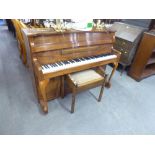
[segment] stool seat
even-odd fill
[[[104,88],[106,82],[107,74],[105,74],[105,72],[101,67],[99,68],[91,69],[78,72],[74,73],[73,73],[66,75],[66,79],[65,77],[68,86],[70,89],[72,93],[72,98],[71,113],[73,113],[75,108],[75,97],[77,93],[83,91],[87,89],[91,89],[96,87],[101,86],[100,95],[99,93],[98,101],[100,102],[101,100]],[[62,88],[62,95],[60,96],[64,97],[64,82],[61,83],[63,83]]]
[[[79,87],[90,84],[91,83],[99,81],[104,79],[102,76],[95,71],[91,69],[89,70],[87,70],[74,73],[70,74],[69,75],[70,78],[77,87]]]

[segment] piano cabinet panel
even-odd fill
[[[46,94],[48,102],[50,100],[52,100],[59,97],[60,96],[61,82],[61,77],[54,77],[56,78],[52,78],[50,79],[46,89]],[[42,96],[39,90],[39,89],[38,87],[39,99],[40,100],[42,100]]]
[[[75,56],[73,55],[77,56],[81,56],[79,57],[84,56],[82,57],[87,56],[90,54],[92,55],[97,54],[109,53],[110,52],[113,45],[114,44],[107,44],[105,45],[101,45],[86,47],[82,47],[71,49],[64,49],[61,51],[61,55],[64,57],[65,56],[69,57],[67,56]]]

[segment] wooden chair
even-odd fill
[[[75,98],[77,93],[84,90],[101,86],[100,94],[99,95],[98,100],[100,103],[102,96],[103,92],[106,81],[107,76],[104,71],[104,70],[100,68],[96,70],[91,69],[83,71],[70,74],[67,75],[66,80],[69,87],[72,92],[72,100],[71,109],[71,113],[73,113],[75,108]],[[62,94],[62,97],[64,97],[64,94]]]

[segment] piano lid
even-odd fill
[[[85,31],[72,29],[71,30],[67,30],[63,32],[58,32],[56,31],[52,28],[33,28],[35,29],[27,28],[23,28],[22,30],[25,35],[29,36],[33,36],[37,35],[35,36],[44,35],[50,35],[54,34],[52,35],[59,34],[65,34],[80,33],[88,33],[86,32],[91,33],[106,33],[104,34],[111,33],[115,33],[115,31],[109,29],[105,30],[95,30],[97,29],[88,30],[86,29]]]

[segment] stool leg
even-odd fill
[[[98,100],[99,103],[101,101],[104,89],[107,77],[107,76],[106,74],[102,85],[101,88]]]
[[[75,105],[75,100],[76,92],[74,91],[73,90],[72,99],[71,112],[72,113],[74,113]]]
[[[104,86],[104,82],[101,87],[100,94],[99,95],[98,102],[100,102],[103,94]]]

